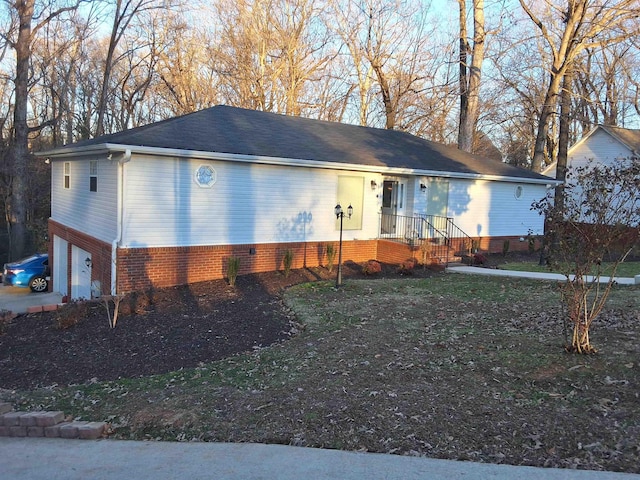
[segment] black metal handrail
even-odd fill
[[[454,223],[452,218],[434,215],[403,216],[384,213],[380,213],[380,238],[401,242],[421,249],[425,261],[427,256],[438,258],[443,264],[448,264],[452,252],[455,256],[470,255],[473,244],[472,238]]]

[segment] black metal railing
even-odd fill
[[[452,218],[434,215],[402,216],[392,214],[380,213],[380,238],[400,242],[421,249],[423,263],[431,259],[436,259],[441,263],[448,264],[452,257],[461,257],[470,254],[473,246],[472,238],[456,225]]]

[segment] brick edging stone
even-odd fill
[[[33,412],[13,411],[11,403],[0,403],[0,437],[36,437],[78,439],[97,439],[106,435],[108,431],[108,424],[104,422],[74,421],[66,417],[63,411],[37,411]]]

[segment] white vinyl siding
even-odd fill
[[[116,219],[117,197],[116,193],[117,171],[117,161],[98,160],[100,175],[100,187],[97,192],[90,192],[89,186],[90,168],[90,161],[96,158],[75,160],[69,161],[69,188],[64,188],[64,164],[68,162],[56,161],[52,162],[52,193],[51,218],[55,221],[80,231],[101,240],[109,243],[113,241],[116,235]]]
[[[214,245],[338,240],[339,233],[335,228],[334,210],[337,200],[338,177],[342,175],[361,176],[368,185],[374,176],[360,173],[301,167],[292,167],[218,161],[207,161],[136,156],[124,167],[124,217],[122,246],[127,247]],[[361,229],[345,231],[344,240],[377,238],[378,224],[378,201],[375,190],[365,188],[363,203],[364,216]],[[196,183],[195,172],[203,164],[209,165],[216,171],[216,182],[209,188],[203,188]]]
[[[587,165],[590,161],[594,161],[598,163],[609,165],[613,164],[617,160],[631,158],[632,152],[617,140],[602,129],[598,129],[589,137],[582,142],[577,144],[570,149],[568,163],[571,168],[576,168]]]
[[[503,236],[526,236],[530,231],[536,234],[542,234],[544,227],[543,217],[531,209],[532,203],[541,200],[546,194],[546,185],[490,181],[475,181],[457,180],[451,179],[450,184],[448,210],[448,216],[453,218],[455,223],[466,233],[472,237]],[[517,187],[521,187],[521,198],[516,198]]]

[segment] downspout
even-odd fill
[[[117,295],[117,251],[122,238],[123,229],[122,224],[123,224],[124,186],[124,165],[131,160],[131,150],[127,149],[118,160],[117,177],[117,224],[116,237],[113,241],[111,247],[111,295]]]

